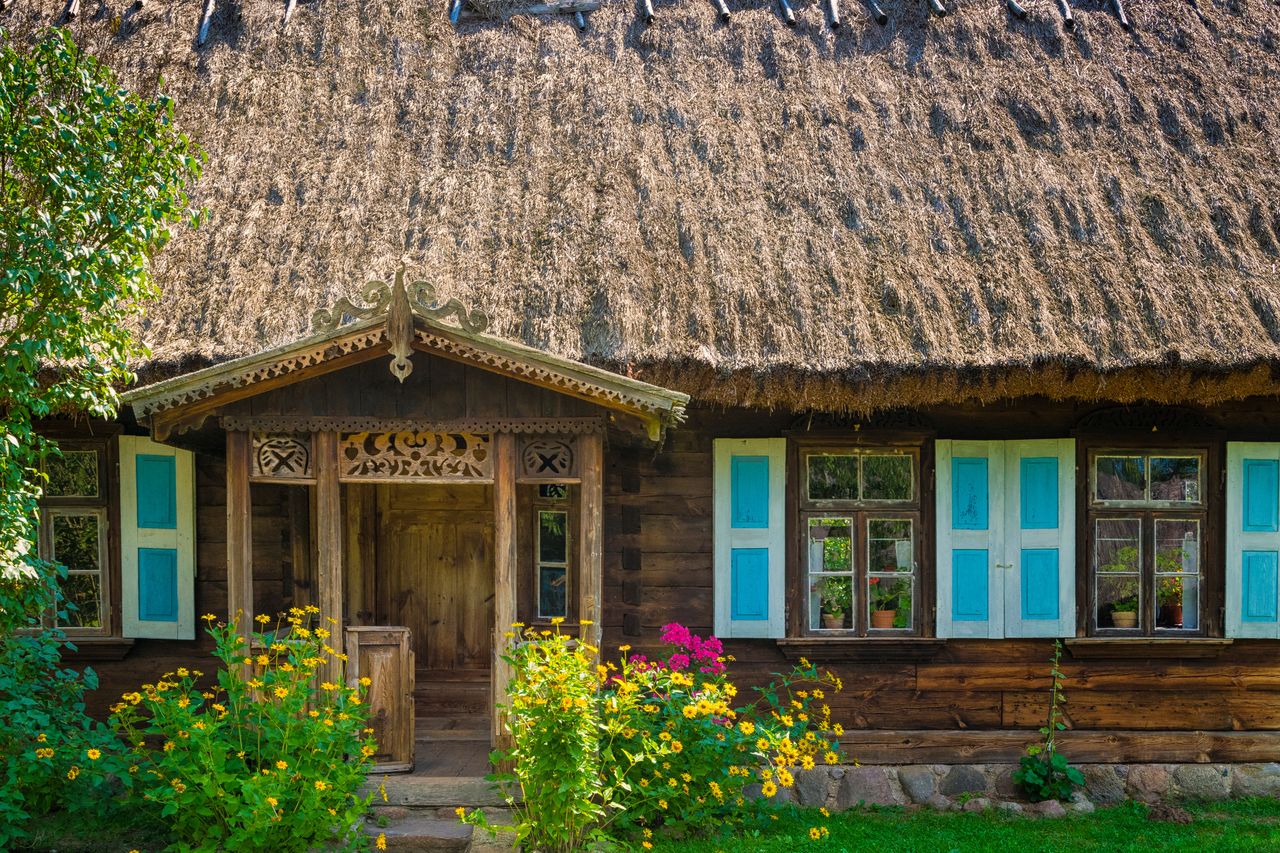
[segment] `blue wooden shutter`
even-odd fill
[[[1227,442],[1227,513],[1225,600],[1227,637],[1280,638],[1280,443]]]
[[[1006,441],[1007,518],[1004,557],[1001,563],[1005,586],[1005,637],[1074,637],[1076,620],[1075,605],[1076,575],[1075,540],[1075,442],[1071,439]]]
[[[1005,495],[1003,442],[939,440],[936,445],[937,557],[937,633],[939,637],[999,637],[1003,635],[1003,536]]]
[[[715,633],[721,637],[782,637],[785,633],[785,439],[719,439],[714,442],[714,607]]]
[[[194,639],[194,466],[192,453],[155,443],[144,437],[124,436],[120,437],[121,553],[122,626],[124,636],[170,639]]]

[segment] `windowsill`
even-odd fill
[[[118,637],[82,637],[68,636],[67,641],[76,646],[75,651],[64,647],[62,658],[65,662],[117,661],[125,658],[135,644],[135,639]]]
[[[1216,658],[1233,643],[1233,639],[1217,638],[1204,638],[1096,637],[1067,639],[1064,644],[1074,659],[1123,659],[1168,658],[1203,659]]]
[[[839,636],[835,637],[800,637],[779,639],[776,643],[786,658],[793,660],[803,657],[813,661],[830,662],[917,662],[932,659],[947,642],[943,639],[920,637],[869,637]]]

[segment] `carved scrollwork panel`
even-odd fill
[[[477,433],[447,433],[416,431],[364,432],[342,434],[339,444],[339,478],[346,481],[488,481],[493,479],[492,435]]]
[[[537,436],[526,439],[522,444],[519,457],[520,465],[519,478],[527,481],[561,479],[572,479],[578,476],[577,456],[575,444],[572,439],[556,437]]]
[[[314,478],[313,460],[310,434],[296,434],[272,432],[253,432],[252,437],[251,477],[261,479],[306,480]]]

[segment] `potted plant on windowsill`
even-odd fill
[[[1177,628],[1182,627],[1183,621],[1183,579],[1179,577],[1165,577],[1159,579],[1157,590],[1158,601],[1160,606],[1159,623],[1160,627]]]
[[[890,629],[896,627],[898,611],[909,606],[910,583],[904,579],[891,580],[886,578],[872,577],[870,581],[872,609],[870,616],[871,629]]]
[[[1137,627],[1138,621],[1138,602],[1136,596],[1114,602],[1111,607],[1111,615],[1113,626],[1119,629],[1133,629]]]
[[[845,618],[850,609],[852,598],[852,577],[828,577],[822,579],[818,587],[822,628],[833,630],[845,628]]]

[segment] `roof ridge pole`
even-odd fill
[[[287,0],[287,3],[282,22],[282,30],[288,26],[292,14],[296,7],[297,0]]]
[[[730,19],[730,12],[724,0],[714,0],[715,6],[716,4],[719,20],[723,23],[727,23]]]
[[[216,0],[206,0],[198,33],[197,46],[203,46],[206,42],[212,16],[214,11]]]
[[[655,16],[652,0],[642,0],[642,6],[641,15],[643,22],[647,25],[651,24]],[[4,0],[0,0],[0,2],[4,2]]]
[[[935,15],[941,18],[947,16],[947,9],[940,0],[927,0],[927,3],[931,12]]]
[[[452,25],[457,26],[459,21],[463,3],[463,0],[451,0],[449,8],[449,18]]]
[[[838,29],[841,27],[840,8],[839,10],[838,0],[828,0],[828,10],[830,17],[830,25],[832,29]]]
[[[69,0],[64,12],[65,19],[69,21],[75,20],[79,14],[80,0]]]
[[[866,0],[869,9],[874,17],[876,23],[882,26],[887,25],[888,17],[876,0]]]
[[[1075,22],[1072,12],[1067,0],[1058,0],[1059,8],[1063,16],[1063,24],[1065,29],[1070,30],[1074,30]]]
[[[1127,31],[1131,29],[1131,24],[1126,14],[1123,4],[1123,0],[1111,0],[1113,8],[1119,20],[1121,27]]]
[[[796,17],[793,9],[787,0],[779,0],[780,7],[782,11],[785,23],[789,27],[796,27]]]
[[[1006,0],[1008,9],[1014,17],[1020,20],[1025,20],[1028,15],[1027,10],[1016,0]]]

